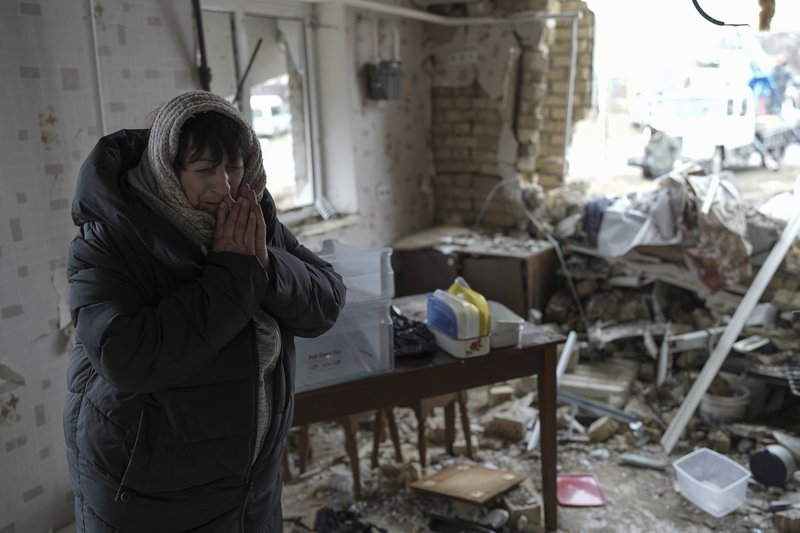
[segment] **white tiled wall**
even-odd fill
[[[349,104],[352,115],[353,153],[354,169],[357,181],[357,199],[361,221],[359,225],[339,230],[307,241],[314,248],[322,238],[335,238],[343,242],[371,247],[385,246],[406,235],[429,227],[433,224],[433,196],[430,183],[433,172],[430,131],[431,117],[431,74],[426,68],[429,52],[422,22],[358,10],[348,10],[346,20],[348,64],[342,66],[345,74],[355,80]],[[392,54],[394,36],[392,25],[398,28],[403,77],[402,96],[397,100],[371,100],[367,98],[362,66],[373,58],[373,27],[371,21],[380,19],[378,36],[382,58],[389,59]],[[388,196],[380,194],[388,189]],[[387,4],[398,3],[387,0]]]
[[[0,363],[24,377],[24,386],[5,380],[0,366],[0,533],[49,531],[72,521],[72,500],[68,482],[61,420],[64,397],[69,330],[58,309],[64,290],[64,265],[68,244],[75,230],[70,218],[71,199],[79,167],[102,132],[99,116],[101,91],[107,133],[122,128],[143,127],[151,111],[169,98],[195,86],[192,71],[193,44],[191,2],[179,2],[98,0],[95,4],[101,87],[98,92],[88,0],[1,0],[0,13]]]

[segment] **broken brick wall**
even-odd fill
[[[481,226],[499,231],[525,226],[527,218],[518,200],[519,190],[515,183],[537,184],[546,189],[560,186],[566,133],[572,39],[572,19],[551,19],[508,25],[484,25],[455,28],[429,26],[428,36],[433,45],[432,129],[435,167],[434,186],[437,224],[472,224],[481,214]],[[541,13],[580,12],[584,15],[578,20],[572,124],[583,118],[592,105],[592,74],[594,17],[582,0],[498,0],[493,3],[482,3],[477,16],[507,16],[517,13],[534,11]],[[509,184],[497,190],[487,204],[488,195],[501,179]]]

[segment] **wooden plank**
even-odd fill
[[[770,281],[782,262],[788,250],[794,242],[800,230],[800,208],[798,208],[786,226],[750,285],[741,302],[699,375],[663,436],[660,442],[667,454],[671,452],[710,385],[729,353],[734,343]]]
[[[454,465],[435,474],[413,482],[410,486],[415,490],[433,495],[442,496],[479,505],[485,504],[522,482],[526,476],[520,473],[515,473],[503,470],[491,469],[477,465],[461,464]]]

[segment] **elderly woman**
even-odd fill
[[[70,304],[76,340],[70,359],[64,424],[78,532],[282,532],[280,458],[293,413],[294,336],[314,337],[332,327],[346,299],[341,277],[329,265],[307,249],[277,220],[274,202],[265,187],[266,180],[258,138],[233,105],[209,92],[197,91],[178,96],[159,109],[150,130],[122,130],[101,139],[82,166],[72,209],[72,218],[79,230],[69,249]]]

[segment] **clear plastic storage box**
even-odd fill
[[[391,299],[394,295],[394,274],[391,264],[391,257],[392,249],[388,247],[375,249],[363,248],[343,244],[335,240],[328,239],[322,242],[322,249],[317,255],[324,260],[332,264],[337,273],[341,275],[347,288],[346,304],[379,299]]]
[[[318,337],[309,339],[296,338],[296,365],[295,390],[300,392],[357,379],[393,368],[393,333],[389,307],[392,300],[385,299],[348,304],[331,330]]]
[[[682,495],[703,510],[716,517],[724,516],[739,507],[746,499],[747,482],[750,475],[749,470],[727,457],[707,448],[700,448],[680,458],[673,463],[676,472],[678,484]]]
[[[394,369],[393,344],[393,332],[390,311],[391,299],[394,295],[394,282],[391,264],[391,248],[368,249],[345,245],[333,240],[325,240],[319,256],[333,265],[335,270],[341,275],[347,289],[346,303],[335,325],[323,335],[312,339],[296,338],[296,362],[295,391],[300,392],[354,380]]]

